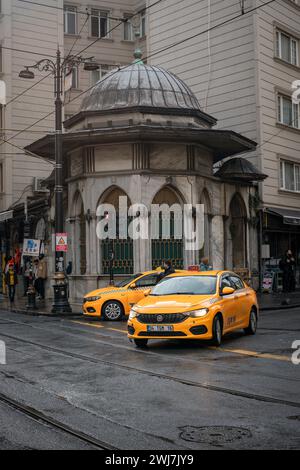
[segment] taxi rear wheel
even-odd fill
[[[102,314],[104,319],[108,321],[117,321],[121,320],[124,314],[124,310],[122,304],[117,301],[109,301],[104,304],[104,305],[102,309]]]
[[[221,345],[222,339],[222,321],[219,315],[218,315],[214,318],[212,330],[213,332],[212,344],[215,346],[219,347]]]
[[[245,334],[248,335],[253,335],[256,333],[257,327],[257,315],[255,310],[253,308],[250,313],[248,327],[244,329]]]
[[[147,346],[148,340],[149,339],[134,339],[134,344],[135,342],[136,347],[141,348],[145,348]]]

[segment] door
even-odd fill
[[[249,315],[251,306],[250,305],[250,295],[249,290],[244,284],[241,278],[237,275],[230,275],[229,278],[233,288],[235,288],[235,297],[236,311],[235,309],[236,316],[236,320],[235,326],[244,326],[246,322],[248,324]]]
[[[236,326],[237,318],[237,301],[236,294],[234,291],[232,294],[221,296],[221,300],[220,305],[224,320],[223,332],[230,330]],[[230,287],[234,288],[230,279],[229,274],[226,274],[221,277],[220,282],[220,294],[224,287]]]

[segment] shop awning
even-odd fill
[[[299,225],[300,227],[300,210],[287,209],[283,208],[274,208],[268,207],[267,210],[268,213],[278,215],[276,216],[280,216],[283,218],[283,222],[284,224],[295,225]]]
[[[0,212],[0,222],[3,222],[12,218],[13,218],[13,211],[11,210],[12,211],[8,211]]]

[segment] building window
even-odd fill
[[[285,33],[281,31],[276,31],[276,56],[281,59],[289,63],[297,66],[299,62],[298,60],[298,56],[299,40],[290,35]]]
[[[280,187],[281,189],[300,193],[300,164],[297,164],[286,161],[280,161]]]
[[[100,80],[114,68],[114,66],[101,64],[103,65],[99,65],[99,69],[91,72],[91,80],[93,86],[95,84]]]
[[[92,9],[91,14],[91,36],[93,37],[97,37],[101,38],[105,37],[109,37],[109,21],[108,12]]]
[[[292,103],[291,97],[279,94],[277,98],[277,119],[279,123],[295,128],[299,129],[299,104]]]
[[[77,8],[74,6],[65,6],[64,9],[64,33],[67,34],[73,34],[73,35],[77,33]]]
[[[141,12],[140,19],[140,33],[141,37],[144,37],[146,34],[146,12],[145,10]]]
[[[78,70],[78,68],[77,67],[73,67],[72,72],[72,83],[71,88],[74,89],[78,89],[79,87]]]
[[[133,29],[132,24],[129,18],[133,17],[132,16],[132,14],[124,14],[123,17],[125,20],[127,17],[127,21],[125,23],[124,21],[123,30],[123,39],[126,41],[133,41],[134,37],[133,33]]]

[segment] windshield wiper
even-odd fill
[[[166,296],[171,295],[197,295],[193,292],[171,292],[173,293],[159,294],[153,294],[156,295]]]

